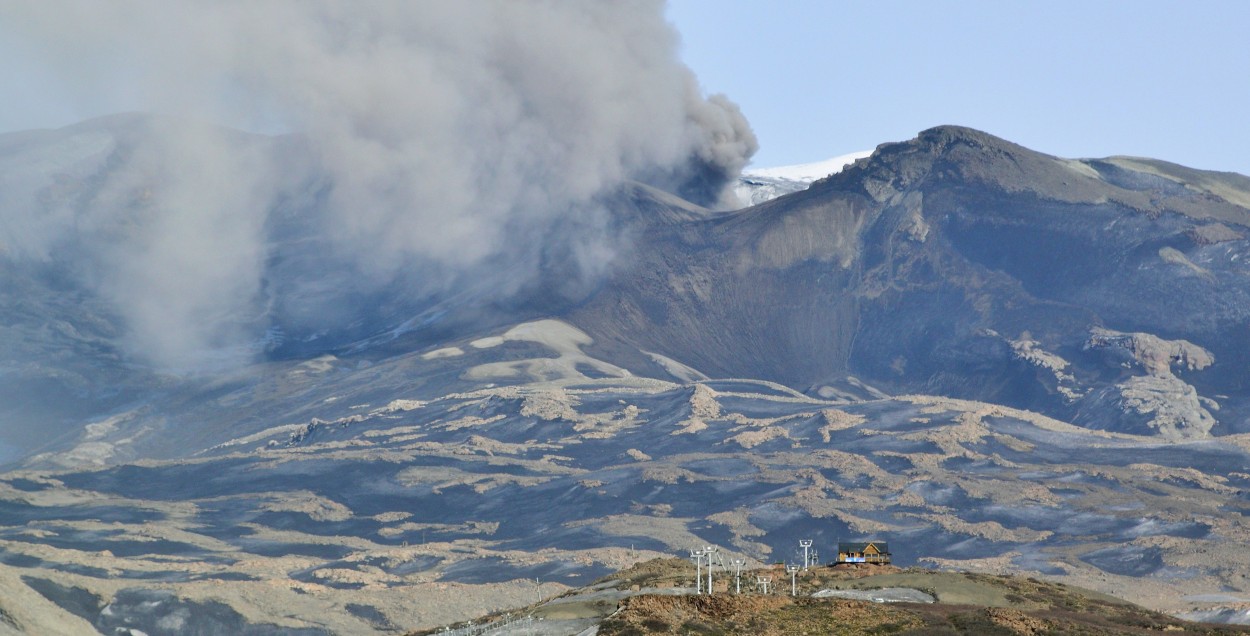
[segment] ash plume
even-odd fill
[[[112,302],[126,322],[130,351],[171,368],[198,364],[205,356],[238,356],[274,320],[318,334],[361,320],[360,310],[342,307],[344,298],[373,303],[400,287],[412,298],[451,293],[470,279],[492,294],[510,294],[531,282],[546,245],[559,244],[581,276],[601,270],[613,254],[613,237],[593,200],[630,179],[643,180],[715,207],[756,148],[754,136],[738,108],[722,96],[704,97],[691,71],[677,60],[677,35],[663,18],[663,2],[648,0],[603,3],[532,0],[348,3],[312,0],[62,2],[0,3],[0,29],[64,82],[65,95],[84,104],[130,105],[167,116],[124,129],[84,125],[57,138],[64,153],[79,152],[72,164],[4,178],[0,204],[0,258],[74,262],[83,279]],[[68,174],[95,181],[90,196],[68,197],[55,188]],[[294,235],[318,254],[276,253],[275,244]],[[188,121],[212,122],[275,135],[263,143],[223,128]]]

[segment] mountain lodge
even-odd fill
[[[871,541],[869,542],[839,542],[835,564],[855,563],[889,564],[891,560],[887,542]]]

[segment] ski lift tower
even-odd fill
[[[760,576],[756,576],[756,581],[757,585],[763,594],[768,594],[769,590],[769,585],[771,581],[771,577]]]
[[[704,550],[700,550],[690,549],[690,557],[696,561],[696,595],[702,594],[702,575],[701,566],[703,557],[705,553]]]
[[[735,576],[736,588],[736,593],[741,595],[741,573],[742,567],[745,563],[745,560],[740,558],[736,558],[732,560],[736,570]]]
[[[809,566],[809,550],[813,544],[813,540],[807,539],[809,540],[800,540],[799,543],[802,548],[803,548],[804,554],[803,571],[807,571]]]
[[[797,584],[796,580],[797,574],[800,570],[800,567],[796,564],[788,564],[786,568],[787,572],[791,574],[792,580],[792,596],[797,596]]]
[[[713,590],[712,569],[713,556],[719,556],[717,546],[705,546],[704,551],[707,556],[707,592],[710,596]]]

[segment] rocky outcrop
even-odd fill
[[[1126,381],[1101,389],[1085,406],[1098,415],[1082,422],[1094,428],[1100,428],[1096,422],[1107,413],[1119,413],[1117,430],[1146,435],[1156,435],[1174,441],[1207,437],[1217,422],[1194,387],[1175,377],[1137,376]]]
[[[1186,340],[1166,340],[1147,333],[1124,333],[1098,327],[1091,329],[1090,336],[1085,345],[1086,349],[1107,351],[1112,357],[1124,359],[1125,363],[1138,365],[1151,376],[1163,378],[1173,377],[1172,366],[1192,371],[1205,369],[1214,363],[1214,356],[1207,350]]]
[[[1205,406],[1219,407],[1213,400],[1200,398],[1195,388],[1174,375],[1172,366],[1191,371],[1205,369],[1215,362],[1210,351],[1184,340],[1169,341],[1147,333],[1125,333],[1094,327],[1084,348],[1105,353],[1107,360],[1120,366],[1144,370],[1147,375],[1133,377],[1102,390],[1092,402],[1119,409],[1126,419],[1136,424],[1138,433],[1159,435],[1173,440],[1207,437],[1218,422]]]
[[[1041,348],[1040,343],[1031,339],[1024,338],[1009,341],[1014,357],[1037,368],[1040,374],[1054,391],[1062,395],[1070,402],[1078,400],[1084,395],[1075,377],[1070,370],[1070,363],[1062,357]]]
[[[1171,439],[1181,439],[1207,436],[1217,420],[1204,408],[1195,389],[1176,378],[1136,377],[1116,386],[1121,396],[1121,403],[1125,410],[1149,417],[1147,424],[1165,437]]]

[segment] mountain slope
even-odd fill
[[[137,629],[153,634],[176,619],[229,631],[369,633],[438,625],[529,601],[537,576],[550,594],[637,561],[713,544],[754,564],[791,557],[797,540],[889,539],[901,564],[1044,576],[1123,597],[1157,610],[1236,618],[1250,588],[1247,542],[1246,328],[1247,179],[1141,159],[1068,160],[1044,155],[973,130],[943,126],[891,145],[804,190],[738,211],[716,213],[640,183],[600,195],[600,235],[614,238],[611,255],[580,253],[577,244],[527,243],[438,290],[411,285],[427,272],[418,268],[364,293],[305,224],[327,184],[295,169],[268,224],[263,310],[225,319],[260,329],[247,357],[196,373],[172,373],[129,354],[127,324],[74,258],[2,258],[0,406],[10,471],[0,476],[0,589],[0,623],[35,632]],[[53,154],[83,169],[55,172],[34,212],[52,214],[65,208],[40,203],[106,196],[99,182],[127,156],[115,148],[109,161],[71,149]],[[294,153],[299,140],[239,137],[240,149]],[[519,255],[535,271],[523,281],[485,275]],[[322,330],[306,317],[321,307],[350,318]],[[123,139],[127,118],[68,132],[71,138],[102,128]],[[142,189],[124,195],[122,210],[142,210]],[[35,153],[43,136],[2,139]]]
[[[1246,178],[1123,159],[1072,161],[1044,155],[969,129],[946,127],[926,131],[913,141],[882,146],[871,156],[803,191],[731,215],[704,221],[680,238],[664,228],[648,233],[635,263],[616,269],[604,291],[569,316],[592,336],[666,354],[712,377],[758,377],[813,392],[840,390],[850,375],[889,391],[934,393],[1015,405],[1099,428],[1183,438],[1242,431],[1247,405],[1243,374],[1250,288],[1243,262],[1247,252]],[[1195,352],[1162,365],[1172,349]],[[1105,339],[1100,328],[1124,335]]]
[[[1250,582],[1250,560],[1234,547],[1250,540],[1247,526],[1250,448],[1243,437],[1170,444],[1139,436],[1092,431],[1007,407],[924,396],[853,402],[810,398],[775,384],[737,379],[680,384],[648,379],[587,353],[595,343],[569,325],[545,320],[433,351],[410,362],[403,373],[431,378],[452,371],[484,388],[430,397],[380,390],[334,393],[351,414],[334,420],[281,421],[184,458],[0,474],[0,577],[44,600],[0,609],[31,626],[68,611],[101,628],[129,620],[140,629],[161,619],[143,604],[154,599],[196,621],[227,620],[290,630],[326,628],[337,633],[433,626],[529,601],[537,576],[554,591],[586,582],[640,559],[681,554],[692,545],[718,545],[725,554],[758,564],[794,558],[798,539],[811,539],[825,556],[840,539],[888,537],[897,564],[1027,573],[1103,591],[1159,610],[1220,612]],[[336,376],[333,362],[306,374]]]
[[[125,349],[129,331],[109,299],[83,281],[87,259],[4,259],[0,389],[5,417],[0,462],[77,445],[85,424],[133,418],[131,430],[179,431],[208,440],[239,424],[310,410],[321,417],[340,417],[339,406],[299,404],[303,389],[224,403],[213,396],[266,386],[273,371],[332,354],[345,366],[374,363],[458,337],[543,316],[561,316],[594,337],[600,356],[652,377],[673,379],[660,358],[690,367],[683,377],[750,377],[780,382],[813,395],[868,397],[891,393],[930,393],[1009,404],[1087,426],[1181,439],[1244,431],[1248,407],[1245,378],[1249,297],[1245,268],[1248,178],[1139,159],[1067,160],[1044,155],[968,129],[943,126],[904,143],[890,144],[809,189],[737,212],[713,213],[646,186],[630,186],[599,201],[612,215],[602,233],[618,239],[602,274],[570,275],[586,257],[565,249],[546,248],[530,282],[519,287],[507,277],[464,276],[442,293],[422,292],[405,277],[369,294],[352,293],[351,268],[338,268],[330,247],[302,231],[301,219],[316,216],[321,182],[294,167],[269,228],[271,253],[263,280],[267,312],[228,319],[258,327],[252,363],[220,374],[178,376],[149,367]],[[131,127],[157,124],[129,116],[51,133],[9,136],[5,146],[56,159],[50,173],[65,185],[46,197],[101,196],[98,183],[125,161]],[[199,446],[157,432],[116,458],[143,456],[145,442],[160,456]],[[254,152],[295,153],[299,141],[240,136],[236,141]],[[103,160],[87,139],[114,139]],[[310,316],[337,315],[335,330],[318,327]]]

